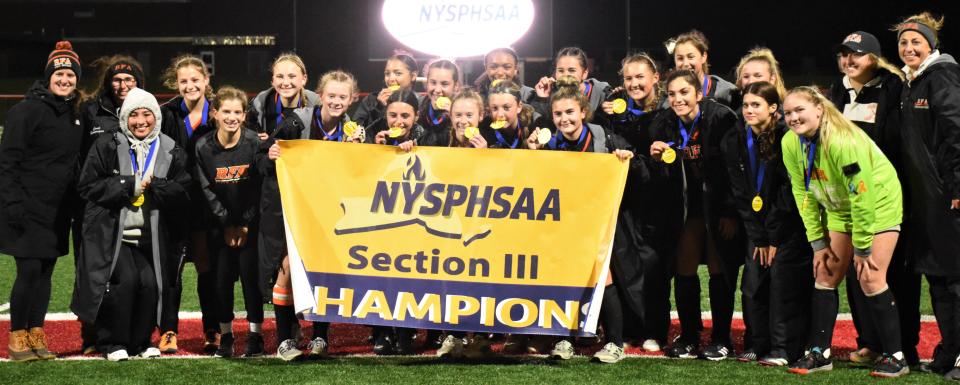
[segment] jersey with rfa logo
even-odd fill
[[[226,149],[218,138],[216,129],[199,138],[195,149],[197,162],[195,176],[203,192],[210,213],[222,226],[249,226],[257,216],[260,187],[260,177],[255,166],[256,153],[260,142],[255,131],[244,129],[240,132],[239,143]]]

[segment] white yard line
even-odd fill
[[[8,303],[3,303],[5,304],[0,304],[0,312],[4,312],[8,310],[10,308],[10,304]]]

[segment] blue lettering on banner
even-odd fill
[[[517,21],[520,17],[520,7],[516,5],[476,4],[426,4],[421,6],[419,16],[419,22],[424,23],[443,23],[498,22]]]

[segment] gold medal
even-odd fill
[[[668,164],[672,164],[676,159],[677,155],[675,150],[672,148],[668,147],[661,155],[661,159],[664,163]]]
[[[763,206],[763,202],[762,198],[758,195],[756,195],[753,199],[751,205],[752,205],[752,209],[756,212],[760,212]]]
[[[502,83],[503,79],[496,79],[491,82],[490,87],[493,88],[497,86],[501,83]]]
[[[625,112],[627,108],[627,103],[624,99],[620,98],[616,98],[612,103],[613,103],[613,107],[612,108],[614,113],[619,114],[621,114]]]
[[[490,125],[490,128],[498,130],[503,128],[507,126],[507,121],[503,120],[495,120],[497,121],[493,121]]]
[[[136,197],[131,199],[131,204],[136,207],[139,207],[143,205],[145,201],[145,196],[142,194]]]
[[[542,128],[537,130],[536,138],[538,144],[542,145],[546,145],[551,140],[552,134],[548,128]]]
[[[399,85],[395,84],[391,85],[387,88],[392,92],[395,92],[399,90],[400,90],[401,87]]]
[[[397,138],[403,135],[405,130],[401,127],[393,127],[388,130],[388,136],[391,138]]]
[[[448,98],[444,96],[439,96],[436,100],[434,104],[434,107],[439,110],[447,110],[449,109],[451,104],[451,100]]]
[[[469,140],[478,135],[479,135],[479,129],[476,127],[469,126],[471,127],[466,127],[464,130],[464,137]]]
[[[359,126],[357,122],[351,121],[349,121],[344,124],[343,129],[344,134],[348,137],[353,138],[355,135],[357,131]]]

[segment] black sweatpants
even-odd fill
[[[248,235],[246,244],[240,248],[231,248],[224,244],[219,245],[218,250],[212,254],[216,260],[215,265],[217,276],[217,288],[218,322],[225,323],[233,321],[234,291],[235,283],[239,277],[244,299],[244,306],[247,313],[247,320],[252,323],[262,323],[264,318],[263,302],[259,285],[259,267],[255,230]],[[223,243],[223,238],[221,234],[218,238],[209,238]]]
[[[42,327],[49,303],[51,294],[51,278],[57,259],[53,258],[47,259],[15,258],[16,268],[16,275],[10,296],[10,312],[11,320],[10,331],[23,330],[35,327]]]
[[[810,325],[811,299],[814,282],[812,271],[812,250],[806,240],[802,239],[798,242],[783,244],[778,249],[773,264],[769,269],[770,284],[769,321],[769,331],[770,351],[776,350],[785,355],[791,363],[803,355]]]
[[[746,258],[741,281],[741,296],[743,319],[745,325],[744,350],[753,349],[759,357],[768,354],[771,348],[770,328],[771,324],[770,314],[771,300],[771,268],[761,266],[759,259],[754,259],[752,252]],[[754,247],[752,243],[749,248],[751,251]]]
[[[670,305],[671,279],[674,274],[674,255],[675,249],[670,249],[654,247],[640,254],[644,269],[643,276],[643,299],[644,307],[642,317],[645,335],[644,339],[654,339],[664,346],[668,341],[668,334],[671,322]],[[633,313],[628,305],[624,307],[627,314]],[[630,325],[625,323],[625,333],[629,334]]]
[[[932,365],[947,368],[956,366],[960,357],[960,277],[943,277],[926,275],[930,286],[930,292],[933,309],[941,335],[941,345]]]
[[[130,355],[138,354],[150,346],[151,335],[157,323],[157,303],[159,295],[150,245],[133,246],[125,243],[121,245],[114,270],[101,303],[95,324],[97,332],[97,347],[99,352],[107,354],[125,348]]]
[[[201,263],[196,260],[201,257],[194,247],[203,247],[207,249],[206,245],[193,246],[194,239],[190,240],[177,248],[180,250],[179,263],[176,268],[176,275],[167,280],[164,289],[164,301],[160,327],[162,332],[170,331],[178,332],[179,314],[182,295],[182,275],[188,261],[193,261],[195,266]],[[203,272],[197,271],[197,280],[196,284],[202,322],[204,331],[218,331],[219,327],[217,319],[218,310],[217,299],[217,273],[213,264],[213,257],[206,257],[211,260],[201,262],[208,265],[208,270]]]

